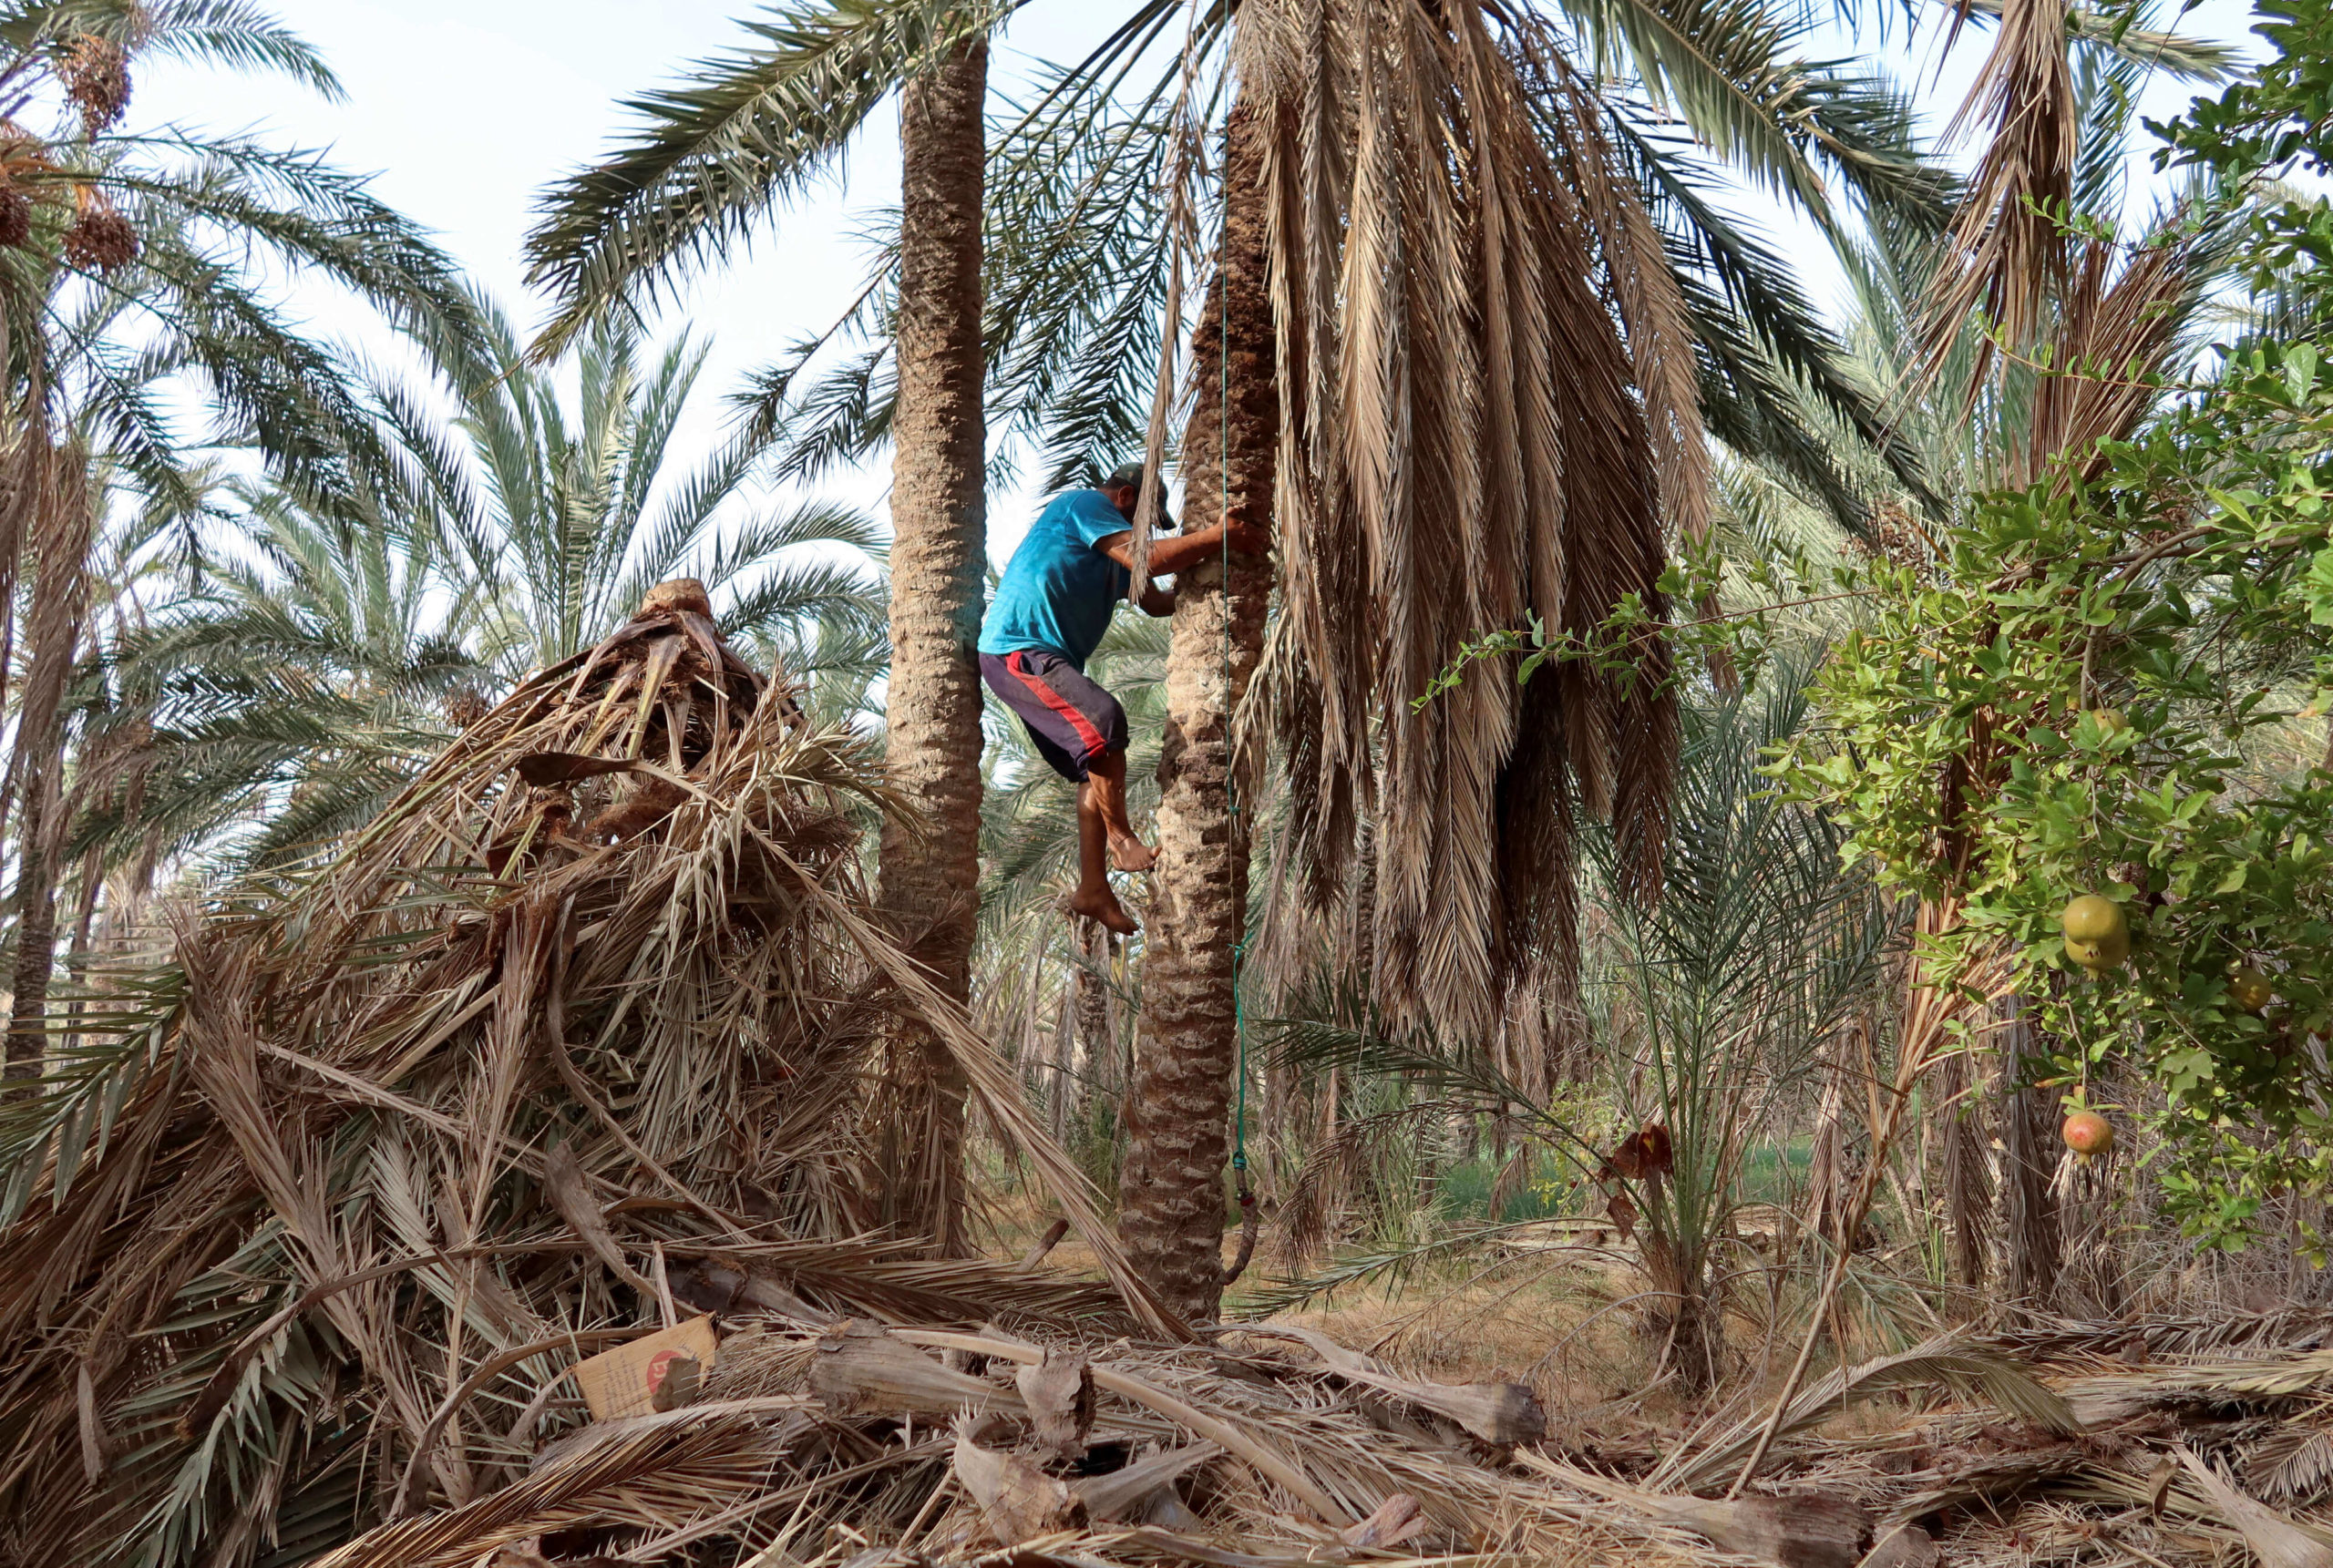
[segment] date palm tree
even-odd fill
[[[874,72],[830,71],[814,82],[794,67],[808,38],[787,20],[752,26],[758,47],[705,67],[691,85],[644,99],[649,132],[557,192],[529,247],[534,282],[551,284],[557,307],[541,345],[553,350],[615,302],[658,287],[683,260],[724,253],[751,219],[829,159],[893,86],[899,86],[902,180],[899,292],[892,324],[899,372],[889,411],[894,445],[887,764],[913,810],[884,820],[879,897],[917,958],[955,999],[967,1000],[977,901],[982,698],[975,655],[986,546],[982,272],[987,11],[978,6],[884,29],[893,47]],[[895,1173],[894,1218],[929,1234],[941,1253],[959,1251],[963,1087],[939,1040],[920,1034],[899,1041],[898,1071],[908,1091]]]
[[[23,603],[24,682],[10,692],[17,728],[9,776],[15,957],[9,1071],[30,1072],[39,1053],[55,952],[56,892],[67,832],[67,695],[89,635],[89,556],[100,522],[118,497],[176,524],[182,556],[199,553],[200,494],[187,451],[214,442],[247,446],[275,480],[352,527],[365,518],[365,478],[386,456],[368,436],[349,366],[305,335],[261,286],[265,257],[354,293],[392,320],[459,338],[468,307],[445,258],[355,181],[312,155],[276,150],[245,138],[121,129],[137,61],[164,56],[286,74],[329,94],[338,87],[315,54],[262,12],[220,0],[53,0],[0,5],[0,77],[12,96],[0,137],[0,316],[5,316],[5,506],[0,508],[0,603]],[[193,391],[216,416],[197,431],[173,413],[172,389]]]
[[[1702,531],[1702,433],[1799,464],[1859,526],[1860,506],[1799,414],[1802,391],[1917,483],[1917,466],[1782,266],[1720,211],[1673,126],[1840,233],[1859,207],[1940,235],[1953,183],[1912,149],[1906,104],[1877,75],[1799,57],[1800,24],[1756,2],[1498,9],[1334,4],[1204,7],[1179,46],[1165,35],[1181,8],[1149,0],[995,138],[990,182],[992,250],[987,343],[996,422],[1064,472],[1090,462],[1099,436],[1147,428],[1155,456],[1184,391],[1179,344],[1228,294],[1189,313],[1179,281],[1192,268],[1238,270],[1228,241],[1242,207],[1269,215],[1269,343],[1262,352],[1226,316],[1233,384],[1187,387],[1227,410],[1208,427],[1237,440],[1249,375],[1288,392],[1274,414],[1290,467],[1266,443],[1246,472],[1218,461],[1222,490],[1295,508],[1280,520],[1282,616],[1264,660],[1260,613],[1224,646],[1222,600],[1195,573],[1179,672],[1190,702],[1170,725],[1166,767],[1208,778],[1203,872],[1167,854],[1146,963],[1192,954],[1192,996],[1145,984],[1155,1015],[1208,1020],[1202,1079],[1218,1083],[1244,874],[1231,811],[1230,721],[1254,667],[1308,798],[1293,860],[1320,898],[1350,886],[1355,814],[1372,811],[1395,862],[1372,879],[1387,1003],[1476,1029],[1500,1027],[1513,997],[1568,969],[1567,826],[1550,783],[1577,771],[1589,810],[1616,812],[1650,876],[1669,746],[1658,678],[1629,681],[1581,661],[1517,706],[1486,691],[1423,716],[1406,706],[1462,641],[1530,608],[1577,633],[1625,605],[1656,611],[1667,537]],[[540,240],[570,314],[645,290],[729,240],[829,157],[882,94],[1006,12],[897,1],[790,9],[756,26],[761,47],[654,101],[639,147],[568,187]],[[885,436],[907,362],[879,346],[818,379],[805,374],[819,350],[904,308],[908,271],[896,260],[853,316],[766,377],[765,411],[805,466],[867,451]],[[1235,97],[1261,127],[1261,150],[1209,159],[1191,149]],[[1152,1119],[1205,1165],[1223,1096],[1210,1093]],[[1146,317],[1158,396],[1124,370]],[[1177,1203],[1194,1238],[1212,1206],[1178,1176]],[[1164,200],[1113,203],[1163,169]],[[1154,86],[1126,87],[1144,58],[1164,56]],[[1643,640],[1627,655],[1657,677],[1660,652]],[[1602,299],[1559,282],[1596,275]],[[1199,467],[1186,429],[1186,487]]]
[[[149,869],[184,857],[212,864],[266,865],[298,856],[360,825],[453,735],[457,717],[498,679],[466,631],[478,617],[478,594],[453,587],[427,536],[340,527],[303,509],[283,490],[231,486],[211,497],[212,510],[233,518],[232,539],[192,587],[163,567],[116,585],[85,723],[74,850],[105,864],[134,857]],[[139,559],[144,541],[136,529],[113,544],[116,559]]]
[[[407,458],[394,505],[408,529],[431,537],[447,569],[475,604],[481,651],[510,681],[591,645],[632,615],[651,585],[680,574],[704,580],[726,636],[757,636],[823,615],[879,619],[882,599],[851,557],[879,544],[870,523],[853,508],[820,502],[772,507],[752,494],[764,446],[748,434],[725,439],[689,467],[681,465],[674,435],[697,389],[705,351],[684,334],[650,355],[637,323],[610,319],[584,332],[573,344],[578,392],[570,405],[551,368],[529,364],[504,313],[480,301],[478,334],[466,357],[441,356],[437,367],[457,394],[450,423],[418,386],[385,381],[375,393],[394,444]],[[801,546],[838,546],[826,559],[778,559]],[[716,526],[728,511],[738,514],[734,528]]]
[[[980,404],[969,358],[933,353],[931,342],[978,345],[977,223],[982,191],[974,159],[943,174],[940,157],[981,144],[971,54],[1009,6],[893,3],[804,7],[754,23],[749,50],[704,66],[687,84],[639,102],[650,124],[630,146],[558,190],[531,244],[538,280],[552,286],[556,302],[548,344],[612,305],[656,293],[686,267],[720,255],[776,202],[831,159],[889,90],[901,85],[905,197],[892,288],[871,291],[894,342],[881,395],[836,398],[847,426],[824,450],[848,452],[888,434],[897,443],[891,752],[910,786],[935,791],[928,815],[955,848],[952,869],[896,831],[885,849],[885,886],[910,896],[895,912],[931,934],[929,958],[952,984],[961,973],[971,908],[958,900],[971,871],[969,818],[977,809],[977,733],[968,649],[977,611],[977,551],[961,548],[967,531],[899,507],[921,507],[926,467],[975,487]],[[1100,286],[1101,309],[1078,302],[1095,289],[1090,276],[1053,302],[1031,292],[992,304],[989,356],[1072,428],[1039,431],[1053,450],[1094,447],[1074,426],[1142,427],[1140,388],[1111,386],[1093,397],[1095,365],[1125,365],[1127,356],[1088,353],[1145,316],[1178,333],[1177,313],[1156,309],[1156,282]],[[1057,220],[1040,234],[1102,233],[1125,219],[1094,203],[1095,190],[1144,159],[1143,139],[1115,128],[1099,159],[1029,138],[1012,152],[1011,171]],[[1075,143],[1107,113],[1114,86],[1172,21],[1177,7],[1146,0],[1085,67],[1064,79],[1033,114],[1053,144]],[[1662,80],[1690,67],[1723,83],[1735,141],[1754,124],[1767,161],[1802,159],[1783,128],[1796,112],[1763,81],[1752,95],[1680,49]],[[1237,929],[1192,884],[1185,897],[1174,852],[1160,877],[1161,922],[1198,921],[1170,950],[1221,953]],[[1228,740],[1227,699],[1244,686],[1256,639],[1244,633],[1222,692],[1192,692],[1188,702],[1218,702],[1211,728]],[[1213,996],[1202,1010],[1228,1020],[1228,961],[1194,957]],[[1227,795],[1203,794],[1185,808],[1198,841],[1222,838],[1198,818],[1226,809]],[[1855,108],[1817,109],[1835,121],[1810,139],[1856,138]],[[1237,478],[1260,519],[1269,514],[1269,471]],[[1024,284],[1060,261],[1024,243],[1015,250]],[[1201,18],[1200,46],[1223,42],[1231,13],[1225,5]],[[1194,582],[1185,643],[1197,648],[1206,588]],[[930,398],[952,399],[953,423],[920,424]],[[927,682],[919,640],[929,635],[944,679]],[[1269,379],[1274,358],[1235,344],[1230,351]],[[1197,875],[1221,891],[1238,856]],[[1881,184],[1883,159],[1853,160],[1858,176]],[[948,216],[961,217],[952,251],[936,242]],[[935,1122],[948,1126],[945,1083],[935,1086]],[[1132,250],[1157,261],[1156,228]],[[773,399],[783,403],[793,378],[773,376]],[[1189,735],[1211,726],[1186,703]],[[946,391],[933,375],[941,363],[956,368]],[[1259,630],[1264,594],[1244,618]],[[1802,330],[1784,354],[1821,337]],[[951,112],[953,143],[933,133]]]
[[[108,650],[119,691],[113,729],[139,729],[138,764],[95,802],[82,838],[230,864],[267,865],[306,854],[365,823],[450,740],[461,723],[531,671],[591,645],[627,618],[651,585],[681,575],[704,581],[725,635],[757,641],[789,680],[866,664],[884,612],[880,581],[848,558],[877,544],[872,525],[852,509],[817,503],[755,510],[746,491],[755,453],[734,441],[684,467],[673,436],[695,388],[704,355],[683,337],[644,364],[638,328],[612,323],[581,339],[572,407],[549,370],[526,364],[505,317],[479,301],[474,337],[436,367],[456,392],[450,420],[424,387],[384,379],[372,391],[382,438],[399,456],[393,489],[374,503],[392,526],[344,528],[282,487],[231,487],[207,508],[231,520],[241,545],[194,588],[157,598]],[[715,530],[724,507],[737,512],[735,527]]]
[[[1239,720],[1280,739],[1291,815],[1290,863],[1324,901],[1362,880],[1356,817],[1372,814],[1367,948],[1374,1004],[1389,1021],[1495,1043],[1526,1083],[1545,1077],[1545,1034],[1523,1010],[1568,1011],[1577,967],[1572,807],[1609,823],[1612,888],[1643,901],[1659,893],[1677,739],[1676,691],[1661,634],[1670,542],[1703,546],[1711,522],[1701,369],[1709,345],[1628,138],[1559,28],[1500,7],[1243,0],[1227,48],[1237,96],[1226,135],[1217,282],[1195,330],[1196,412],[1181,446],[1190,518],[1278,507],[1280,610],[1265,649],[1264,570],[1246,570],[1253,610],[1198,573],[1178,603],[1160,823],[1159,902],[1177,898],[1151,926],[1121,1217],[1129,1252],[1178,1308],[1211,1316],[1216,1305],[1247,872],[1238,779],[1262,772]],[[1842,138],[1803,149],[1729,112],[1703,120],[1711,144],[1776,179],[1810,156],[1852,162],[1873,215],[1915,231],[1935,221],[1939,191],[1881,98],[1859,122],[1865,147],[1899,149],[1884,173]],[[1528,620],[1567,635],[1586,652],[1525,687],[1475,681],[1433,703],[1413,701],[1470,634]],[[1711,84],[1650,37],[1629,40],[1636,82],[1683,102]],[[1707,45],[1743,48],[1739,11],[1707,17]],[[1268,672],[1252,716],[1241,680],[1250,667]],[[1178,772],[1203,804],[1177,821]]]

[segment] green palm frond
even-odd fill
[[[146,26],[144,50],[171,58],[212,65],[239,73],[268,71],[293,79],[334,103],[345,100],[343,84],[313,46],[282,26],[271,14],[242,0],[163,0],[140,6]]]
[[[863,569],[835,561],[779,566],[731,595],[716,620],[725,634],[742,637],[766,636],[777,626],[803,622],[834,623],[835,628],[854,627],[879,640],[888,618],[888,599],[879,581]]]
[[[1833,210],[1809,154],[1824,138],[1810,109],[1826,67],[1786,54],[1804,36],[1804,21],[1757,0],[1568,0],[1563,12],[1580,31],[1588,55],[1602,73],[1633,77],[1655,110],[1678,114],[1700,143],[1818,221],[1829,221]],[[1546,41],[1562,55],[1561,39]]]
[[[144,728],[131,767],[96,791],[76,832],[81,846],[149,845],[242,863],[277,860],[364,821],[451,737],[452,726],[439,706],[455,692],[490,683],[493,672],[463,646],[457,629],[469,602],[436,586],[437,550],[427,537],[339,528],[277,488],[243,488],[238,531],[251,560],[221,559],[208,576],[204,591],[157,606],[145,624],[115,639],[107,663],[121,694],[118,720]]]
[[[1762,693],[1694,711],[1688,722],[1660,898],[1644,906],[1616,902],[1609,911],[1622,979],[1650,1017],[1684,1030],[1754,1028],[1762,1037],[1765,1076],[1780,1083],[1806,1070],[1816,1040],[1872,980],[1895,927],[1888,903],[1865,877],[1842,873],[1844,832],[1819,815],[1777,800],[1763,771],[1765,750],[1795,732],[1807,712],[1800,677],[1784,665]],[[1590,833],[1592,855],[1608,880],[1621,872],[1619,848],[1606,833]],[[1698,1075],[1687,1066],[1680,1081]]]
[[[996,118],[984,206],[984,338],[992,470],[1000,485],[1033,457],[1037,488],[1047,492],[1089,481],[1142,445],[1146,429],[1168,276],[1164,185],[1169,140],[1153,90],[1131,108],[1112,97],[1132,60],[1109,72],[1089,61],[1074,69],[1049,68],[1030,103],[1006,103]],[[758,374],[738,404],[746,425],[780,442],[777,474],[806,477],[866,457],[888,438],[894,382],[887,333],[896,285],[896,211],[872,217],[875,259],[869,285],[843,318]],[[1146,13],[1143,25],[1155,32],[1160,19]],[[863,341],[869,346],[843,353],[839,345]]]
[[[932,0],[843,0],[771,12],[745,25],[753,45],[697,65],[689,79],[628,103],[647,127],[607,159],[570,178],[543,199],[541,220],[528,241],[529,282],[550,292],[553,311],[536,344],[539,354],[555,354],[609,308],[653,301],[696,267],[725,257],[754,221],[828,167],[895,83],[943,58],[967,39],[981,37],[1014,7],[1011,0],[984,0],[969,7]]]
[[[1921,497],[1932,494],[1920,455],[1893,425],[1884,390],[1815,310],[1780,256],[1716,205],[1703,177],[1660,138],[1622,120],[1623,144],[1634,154],[1682,289],[1699,347],[1706,357],[1701,398],[1713,432],[1738,454],[1775,459],[1823,497],[1845,528],[1861,529],[1868,501],[1853,475],[1855,446],[1877,456],[1897,486]],[[1802,412],[1808,403],[1844,427],[1845,447]]]
[[[989,399],[1004,446],[1027,446],[1043,461],[1037,485],[1047,492],[1087,482],[1140,445],[1146,432],[1167,282],[1166,184],[1171,139],[1163,115],[1150,103],[1121,109],[1107,96],[1108,82],[1054,72],[1043,93],[1006,128],[992,162],[985,254],[988,258],[984,340],[990,346]]]
[[[482,299],[472,305],[485,330],[477,364],[437,364],[459,397],[450,425],[414,390],[376,376],[375,399],[409,511],[459,559],[450,579],[475,593],[485,654],[510,677],[584,647],[632,610],[650,586],[678,575],[704,580],[725,625],[767,636],[786,619],[814,620],[829,610],[863,617],[880,589],[854,565],[838,562],[776,570],[781,558],[806,549],[864,559],[877,551],[880,533],[860,512],[822,502],[729,521],[731,512],[747,507],[769,443],[749,429],[734,435],[684,471],[674,460],[674,435],[697,387],[705,354],[684,336],[647,356],[637,324],[619,320],[595,326],[576,343],[577,393],[570,411],[550,370],[529,364],[507,316]]]
[[[266,71],[284,76],[335,102],[345,97],[340,82],[313,46],[285,27],[269,12],[241,0],[15,0],[0,7],[0,42],[15,51],[28,51],[46,42],[86,33],[153,56],[218,67],[235,74]]]
[[[2146,71],[2161,71],[2177,80],[2205,84],[2225,81],[2239,64],[2235,51],[2223,43],[2142,26],[2132,14],[2071,5],[2067,10],[2068,36],[2088,46],[2093,54],[2125,62]],[[1998,21],[2002,12],[2002,0],[1970,0],[1964,11]]]

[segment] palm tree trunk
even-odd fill
[[[1210,560],[1180,576],[1170,642],[1156,864],[1146,934],[1143,1033],[1126,1100],[1127,1153],[1121,1174],[1120,1231],[1132,1263],[1177,1310],[1199,1322],[1216,1317],[1222,1291],[1228,1113],[1236,1052],[1234,948],[1244,929],[1249,823],[1234,810],[1231,719],[1259,657],[1272,569],[1266,559],[1239,557],[1229,567]],[[1231,517],[1268,528],[1271,519],[1280,415],[1274,330],[1267,277],[1262,126],[1251,104],[1235,105],[1227,128],[1226,202],[1221,261],[1194,336],[1193,369],[1199,393],[1182,443],[1186,527],[1202,528]]]
[[[1114,1091],[1119,1087],[1117,1035],[1114,1021],[1110,985],[1115,938],[1096,922],[1072,917],[1072,938],[1078,958],[1074,979],[1076,1050],[1072,1059],[1074,1070],[1063,1086],[1070,1106],[1069,1120],[1084,1130],[1090,1115],[1093,1085]]]
[[[1804,1223],[1807,1233],[1821,1243],[1837,1245],[1839,1218],[1850,1184],[1845,1169],[1846,1142],[1845,1085],[1851,1069],[1845,1041],[1847,1030],[1860,1025],[1855,1020],[1836,1032],[1823,1068],[1823,1087],[1817,1110],[1811,1155]]]
[[[2001,1036],[2002,1216],[2005,1245],[2004,1287],[2007,1301],[2034,1311],[2048,1312],[2057,1308],[2063,1247],[2055,1177],[2061,1150],[2056,1137],[2053,1091],[2022,1086],[2040,1051],[2020,999],[2011,997],[1998,1004],[2008,1016]]]
[[[967,998],[977,897],[982,698],[975,648],[982,612],[985,552],[982,233],[987,46],[978,40],[901,91],[902,200],[899,292],[895,328],[898,390],[894,425],[889,679],[887,718],[889,770],[910,806],[907,824],[886,822],[880,848],[879,898],[913,954],[951,997]],[[887,1116],[889,1219],[930,1236],[942,1254],[960,1252],[965,1083],[938,1040],[921,1034],[900,1040],[894,1064],[900,1114]]]
[[[1948,1055],[1936,1068],[1935,1090],[1937,1099],[1947,1216],[1951,1235],[1954,1279],[1964,1294],[1959,1305],[1972,1314],[1978,1309],[1986,1277],[1992,1214],[1992,1194],[1983,1137],[1983,1103],[1974,1093],[1970,1059],[1964,1051]]]
[[[16,871],[16,950],[5,1071],[7,1080],[38,1077],[46,1044],[46,1001],[54,966],[56,938],[55,860],[50,849],[55,836],[52,826],[57,794],[49,744],[43,743],[36,757],[27,746],[22,774],[23,804],[17,817],[18,862]]]
[[[65,703],[84,619],[91,518],[79,453],[69,447],[46,449],[36,463],[17,469],[33,476],[29,491],[16,497],[30,519],[30,539],[37,567],[27,620],[29,666],[19,707],[16,751],[11,765],[20,803],[16,826],[15,908],[17,948],[4,1076],[13,1079],[37,1076],[46,1046],[46,1009],[56,949],[56,887],[66,825],[62,808],[66,743]],[[44,432],[29,427],[19,439],[46,443]]]

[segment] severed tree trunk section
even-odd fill
[[[1146,934],[1143,1026],[1126,1104],[1127,1150],[1121,1174],[1120,1231],[1134,1267],[1180,1312],[1197,1322],[1216,1317],[1222,1291],[1229,1097],[1236,1054],[1234,948],[1244,928],[1249,818],[1234,813],[1231,720],[1259,658],[1272,570],[1269,559],[1234,556],[1228,586],[1223,563],[1209,560],[1181,575],[1171,635],[1156,866]],[[1223,253],[1193,341],[1197,398],[1182,443],[1186,528],[1205,528],[1228,517],[1270,527],[1280,411],[1267,264],[1261,123],[1253,104],[1240,103],[1228,117]],[[1239,799],[1253,811],[1253,785],[1243,782]]]
[[[982,703],[976,654],[985,562],[982,230],[986,43],[977,41],[901,92],[902,200],[899,292],[895,327],[898,380],[894,433],[888,760],[891,778],[910,805],[904,820],[886,819],[880,848],[879,900],[913,956],[953,999],[967,999],[977,899]],[[964,1084],[947,1052],[921,1033],[899,1040],[893,1081],[904,1101],[889,1122],[888,1218],[930,1235],[942,1254],[960,1252]]]

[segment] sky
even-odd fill
[[[421,224],[527,328],[544,313],[524,292],[522,246],[540,191],[612,145],[636,122],[622,100],[675,79],[689,62],[721,54],[745,41],[736,18],[755,12],[755,0],[275,0],[273,14],[319,49],[347,89],[344,102],[329,102],[291,82],[155,63],[138,81],[128,128],[168,121],[260,133],[277,143],[328,151],[341,169],[374,175],[374,193]],[[696,282],[654,324],[660,339],[686,329],[710,350],[696,395],[673,446],[685,457],[710,451],[724,432],[725,395],[800,338],[830,326],[862,288],[872,251],[861,234],[868,217],[898,203],[896,108],[886,106],[835,174],[758,234],[750,255]],[[1105,11],[1071,0],[1036,0],[992,63],[992,81],[1023,78],[1038,58],[1079,58],[1106,32]],[[319,328],[394,359],[385,333],[353,304],[320,294],[298,302]],[[823,481],[817,492],[883,514],[888,459]],[[992,497],[992,549],[1001,566],[1038,501],[1025,492]],[[785,493],[757,502],[774,507],[792,499]]]
[[[540,190],[615,142],[633,122],[622,100],[674,79],[685,65],[743,43],[737,18],[757,10],[755,0],[276,0],[274,13],[319,48],[348,89],[344,102],[327,101],[289,81],[155,64],[140,74],[128,128],[170,122],[259,133],[278,143],[328,150],[342,169],[373,175],[375,193],[417,220],[526,327],[542,313],[523,290],[521,248]],[[704,376],[677,445],[684,454],[710,450],[723,433],[723,395],[802,336],[830,325],[860,288],[871,251],[859,234],[866,217],[898,201],[896,111],[885,108],[836,174],[760,233],[750,255],[700,281],[656,324],[661,336],[686,328],[710,349]],[[1037,61],[1077,59],[1105,32],[1115,11],[1079,0],[1032,0],[994,53],[992,81],[1025,81]],[[1958,102],[1982,48],[1973,29],[1940,71],[1934,68],[1934,28],[1910,47],[1899,27],[1887,41],[1816,36],[1805,47],[1815,57],[1880,51],[1939,126]],[[1808,286],[1818,300],[1836,297],[1839,275],[1809,226],[1754,194],[1744,202],[1772,237],[1806,263]],[[385,332],[341,300],[303,292],[296,300],[320,329],[386,356]],[[1037,498],[1024,492],[991,497],[991,555],[1001,564],[1024,528]],[[2209,0],[2188,15],[2184,30],[2228,40],[2242,37],[2252,18],[2243,0]],[[882,512],[887,464],[825,481],[820,493]],[[2157,117],[2178,108],[2191,89],[2162,82],[2150,87],[2142,108]]]

